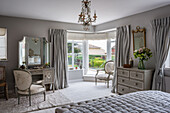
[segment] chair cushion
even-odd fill
[[[109,75],[107,74],[99,74],[95,77],[98,79],[102,80],[106,80],[107,79]],[[109,80],[112,80],[113,78],[112,74],[111,76],[110,74]]]
[[[45,90],[45,88],[41,85],[31,85],[30,90],[32,95],[33,94],[40,93],[40,92],[44,92]],[[18,90],[19,95],[20,94],[27,95],[29,94],[29,90],[25,90],[25,91]]]

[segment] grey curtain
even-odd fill
[[[129,25],[125,25],[127,26],[118,27],[116,33],[116,44],[115,59],[115,68],[113,82],[113,88],[112,92],[115,92],[116,91],[117,77],[117,67],[123,66],[123,64],[128,64],[129,62],[129,58],[130,46],[131,42],[130,31],[130,27]]]
[[[66,30],[58,29],[50,29],[49,31],[50,45],[50,65],[51,67],[55,67],[55,88],[58,89],[62,89],[68,87],[67,75],[68,71],[67,64],[67,34]]]
[[[170,44],[170,36],[168,36],[168,35],[170,31],[170,17],[166,17],[168,18],[157,19],[153,20],[151,24],[152,26],[152,33],[155,45],[155,71],[153,79],[152,89],[157,90],[165,90],[164,84],[165,86],[164,79],[164,74],[163,70],[165,61],[167,57]],[[161,70],[162,68],[162,72]]]

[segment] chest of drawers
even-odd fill
[[[117,90],[118,94],[124,94],[132,92],[146,90],[150,90],[151,88],[153,69],[143,70],[141,70],[137,68],[128,68],[118,67],[117,70]]]

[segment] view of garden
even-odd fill
[[[106,40],[99,40],[95,41],[89,41],[89,68],[93,70],[94,69],[100,68],[104,68],[104,65],[106,61],[107,56],[107,52],[106,49],[107,45]],[[68,67],[75,67],[82,68],[83,58],[82,48],[83,46],[82,42],[75,41],[73,42],[69,42],[68,45]],[[114,56],[115,50],[114,45],[112,45],[111,55],[111,59],[114,60],[115,58],[115,54]]]

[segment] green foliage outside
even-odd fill
[[[89,67],[92,68],[104,68],[104,63],[106,62],[105,59],[106,56],[98,55],[89,55]],[[102,59],[102,57],[103,57],[103,58]]]
[[[114,61],[115,61],[115,54],[114,56],[113,54],[111,59]]]
[[[68,49],[68,53],[72,53],[72,43],[67,43]]]

